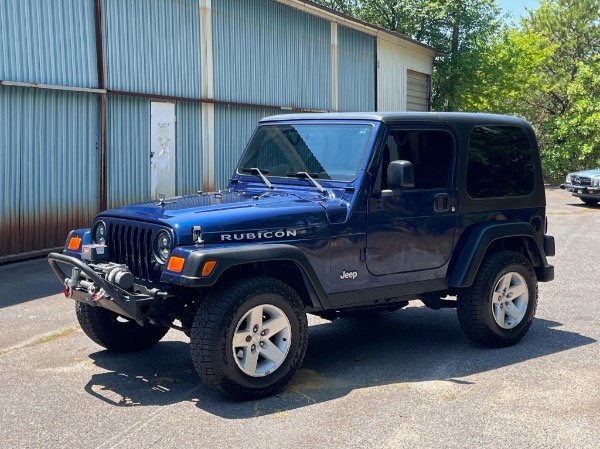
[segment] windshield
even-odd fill
[[[268,177],[281,177],[296,176],[302,172],[307,173],[313,178],[329,180],[350,181],[355,179],[360,168],[360,164],[372,132],[373,126],[365,124],[274,124],[260,126],[254,135],[239,165],[238,173],[247,173],[249,169],[255,168]]]

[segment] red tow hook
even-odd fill
[[[65,286],[63,293],[66,298],[70,298],[72,295],[72,288],[69,286]]]

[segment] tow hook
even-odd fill
[[[95,307],[101,299],[106,296],[104,289],[100,288],[100,289],[92,282],[81,279],[81,270],[73,266],[71,277],[64,280],[64,295],[68,298],[72,297],[73,293],[73,289],[82,288],[86,289],[85,297],[87,303]]]
[[[76,288],[80,277],[80,271],[77,267],[73,267],[70,279],[69,277],[65,278],[63,283],[65,288],[63,292],[66,298],[70,298],[73,293],[73,288]]]
[[[86,301],[91,305],[95,306],[99,300],[103,298],[105,295],[103,288],[96,292],[96,290],[95,286],[90,286],[87,291],[85,297],[86,297]]]

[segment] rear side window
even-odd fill
[[[533,192],[534,186],[534,170],[532,149],[527,134],[523,128],[516,126],[480,126],[474,128],[470,136],[468,165],[467,170],[467,192],[470,197],[478,199],[483,198],[511,197],[526,196]]]

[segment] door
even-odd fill
[[[429,96],[430,86],[430,79],[429,75],[409,70],[407,72],[407,104],[406,111],[429,111],[430,95]]]
[[[151,102],[151,146],[150,150],[151,182],[151,196],[156,199],[163,193],[166,197],[175,196],[176,192],[175,122],[176,124],[175,111],[175,103],[159,102]]]
[[[452,135],[444,130],[410,129],[399,129],[389,131],[383,150],[381,172],[369,202],[366,258],[368,270],[374,275],[381,275],[437,269],[448,263],[454,241],[458,195],[453,186],[453,168],[455,164],[455,144]],[[381,195],[379,191],[387,189],[386,172],[388,163],[393,160],[408,160],[413,164],[415,179],[414,188],[403,189],[391,195]]]

